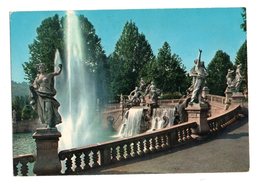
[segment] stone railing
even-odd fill
[[[31,154],[27,154],[25,155],[17,156],[13,158],[13,168],[14,176],[25,176],[34,175],[33,172],[33,165],[35,161],[35,156]]]
[[[239,105],[237,105],[232,108],[229,109],[231,110],[225,111],[225,112],[221,114],[216,117],[214,117],[208,118],[208,124],[210,128],[210,132],[212,133],[217,132],[224,128],[233,123],[239,118],[239,114],[241,111],[241,106]]]
[[[215,103],[223,105],[225,105],[225,97],[221,96],[213,95],[207,95],[208,102],[211,103]]]
[[[182,144],[187,143],[193,140],[192,136],[192,129],[194,129],[198,126],[196,122],[188,122],[177,125],[156,131],[143,133],[129,138],[124,138],[99,144],[59,151],[58,157],[62,164],[61,175],[78,174],[87,171],[91,169],[115,163],[125,160],[137,158],[153,153],[166,150]],[[228,111],[223,111],[216,117],[211,117],[207,119],[210,130],[209,135],[219,131],[237,120],[241,111],[241,107],[238,105],[232,105]],[[34,155],[24,155],[13,158],[14,176],[21,175],[25,176],[28,175],[34,175],[33,170],[35,159]],[[224,104],[224,97],[209,95],[209,102],[221,105]],[[173,104],[173,101],[169,102]]]
[[[62,174],[74,174],[94,168],[102,166],[107,165],[121,161],[135,158],[145,156],[145,155],[169,149],[185,142],[193,140],[191,136],[191,130],[197,126],[196,122],[189,122],[156,131],[142,134],[128,138],[119,139],[112,141],[88,146],[79,148],[64,150],[59,152],[59,157],[62,162]]]

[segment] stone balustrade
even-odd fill
[[[221,105],[223,105],[224,107],[225,103],[225,97],[214,95],[207,95],[207,99],[209,103],[213,103]]]
[[[192,140],[191,133],[191,129],[196,128],[196,122],[189,122],[178,125],[172,126],[172,127],[152,132],[140,134],[129,138],[125,138],[103,143],[72,149],[64,150],[59,152],[59,157],[63,164],[62,174],[73,174],[77,173],[101,166],[107,165],[118,162],[124,160],[131,159],[144,156],[148,154],[166,150],[183,143]]]
[[[102,143],[60,151],[58,157],[62,164],[61,174],[67,175],[72,174],[78,174],[89,170],[95,168],[116,163],[121,161],[141,157],[153,153],[165,150],[170,149],[181,144],[187,143],[193,140],[192,131],[198,126],[197,123],[192,121],[155,131],[141,134],[128,138],[124,138]],[[229,110],[223,111],[217,116],[208,118],[207,121],[210,131],[210,135],[222,130],[222,129],[235,122],[238,118],[241,111],[241,105],[233,105]],[[20,175],[24,176],[29,175],[33,175],[32,168],[36,157],[30,154],[16,157],[13,160],[14,174],[15,176]],[[224,105],[225,97],[223,97],[212,95],[207,95],[209,103],[219,104],[220,106]],[[165,101],[162,103],[176,103],[172,101]],[[119,105],[115,105],[115,107],[110,107],[116,109]]]
[[[233,123],[239,118],[239,114],[241,111],[241,106],[239,105],[237,105],[235,106],[229,110],[227,111],[223,111],[225,112],[221,114],[216,117],[212,117],[207,119],[210,130],[211,133],[217,132],[224,128]]]
[[[26,176],[33,175],[33,170],[32,172],[33,165],[35,161],[35,156],[31,154],[27,154],[25,155],[17,156],[13,158],[13,168],[14,176]]]

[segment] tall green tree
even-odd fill
[[[26,78],[31,84],[35,78],[37,74],[37,64],[41,62],[45,63],[47,67],[47,72],[52,72],[54,69],[54,61],[55,55],[57,48],[60,52],[61,58],[63,63],[66,62],[65,39],[65,33],[67,16],[63,17],[60,19],[58,15],[53,16],[43,20],[41,24],[37,29],[37,35],[32,44],[29,45],[30,56],[29,61],[24,63],[23,66]],[[106,95],[105,95],[104,91],[107,91],[106,87],[108,82],[108,64],[106,55],[101,44],[101,39],[96,35],[94,27],[88,19],[81,14],[78,18],[80,23],[80,27],[82,34],[82,41],[84,49],[85,57],[82,62],[86,62],[85,69],[89,71],[92,81],[95,85],[97,93],[97,98],[101,99],[105,99]]]
[[[246,12],[246,8],[242,8],[242,12],[241,15],[243,19],[243,22],[240,26],[240,27],[245,33],[247,30],[247,25]]]
[[[80,28],[83,35],[83,42],[85,50],[85,54],[86,58],[85,57],[84,61],[86,64],[86,68],[92,76],[95,84],[97,94],[97,98],[99,98],[102,102],[106,101],[107,97],[107,93],[109,80],[109,69],[107,57],[106,58],[105,52],[101,44],[101,38],[99,38],[93,25],[85,16],[81,15],[79,17],[80,24]]]
[[[247,88],[248,80],[247,63],[247,41],[245,41],[239,49],[236,56],[235,63],[237,65],[241,64],[241,75],[243,76],[244,82],[242,84],[241,88],[244,89],[242,88]]]
[[[35,78],[37,74],[37,67],[35,66],[41,62],[45,63],[47,68],[47,72],[52,72],[54,69],[54,61],[56,49],[62,50],[63,48],[63,33],[61,28],[59,16],[57,14],[52,17],[46,19],[42,21],[41,25],[37,28],[36,33],[37,31],[37,35],[32,44],[29,45],[29,50],[30,56],[29,61],[24,63],[23,67],[25,74],[25,79],[32,83]]]
[[[142,77],[147,80],[148,76],[149,66],[154,57],[152,51],[151,47],[144,35],[139,33],[137,26],[131,21],[126,23],[124,27],[121,35],[119,39],[116,44],[114,52],[110,55],[109,60],[110,65],[111,83],[110,87],[111,87],[112,96],[116,97],[117,95],[121,94],[128,94],[138,84],[138,80]]]
[[[233,69],[233,65],[231,61],[230,60],[230,56],[226,53],[221,50],[218,50],[215,55],[214,57],[208,65],[207,69],[208,73],[207,81],[207,85],[210,90],[211,95],[212,94],[224,96],[224,93],[227,86],[226,81],[226,75],[228,71],[228,69]]]
[[[153,66],[152,71],[152,75],[157,86],[159,88],[165,93],[180,92],[184,92],[187,88],[187,81],[186,72],[181,59],[177,54],[173,53],[172,55],[170,46],[166,41],[161,48],[159,50],[158,55],[155,63]]]

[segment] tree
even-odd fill
[[[233,65],[231,61],[230,60],[230,56],[226,53],[221,50],[218,50],[215,55],[214,57],[208,65],[207,69],[208,71],[208,77],[206,78],[207,84],[206,84],[210,90],[211,95],[212,94],[219,95],[224,95],[224,92],[227,86],[226,83],[226,76],[228,69],[233,69]]]
[[[245,41],[239,49],[236,56],[235,63],[237,65],[241,64],[241,74],[244,78],[244,82],[242,84],[241,88],[244,89],[242,88],[247,88],[248,81],[247,62],[247,41]]]
[[[240,27],[245,33],[247,31],[247,27],[246,14],[246,8],[242,8],[243,13],[242,11],[241,15],[243,19],[243,22],[240,26]]]
[[[84,61],[86,64],[86,68],[93,78],[94,85],[96,89],[97,95],[96,93],[98,99],[100,99],[102,103],[107,100],[107,94],[109,79],[109,70],[108,61],[102,46],[101,44],[101,40],[96,33],[94,26],[91,23],[87,18],[80,14],[79,18],[81,31],[83,35],[83,42],[85,50],[84,50],[86,58],[85,57]]]
[[[166,42],[165,42],[162,47],[161,49],[160,47],[158,54],[157,59],[152,69],[152,75],[157,86],[160,89],[165,93],[180,92],[181,92],[185,91],[187,87],[187,83],[184,66],[182,65],[182,61],[180,57],[176,54],[171,54],[171,50],[170,45]]]
[[[116,44],[114,52],[110,55],[109,59],[111,79],[111,83],[110,87],[112,95],[114,98],[118,95],[122,93],[123,94],[127,94],[134,89],[137,84],[138,80],[142,77],[147,80],[148,74],[148,70],[150,62],[152,61],[154,57],[150,45],[143,34],[140,34],[137,27],[132,21],[126,23],[124,27],[121,35],[119,39]]]
[[[26,76],[26,80],[32,83],[36,77],[37,73],[37,64],[41,62],[45,63],[47,68],[47,72],[52,72],[54,69],[54,59],[57,48],[60,52],[62,63],[66,62],[65,41],[65,33],[67,16],[63,17],[60,20],[58,15],[54,15],[53,17],[50,17],[42,21],[41,25],[37,29],[37,35],[32,44],[29,45],[30,55],[29,61],[24,63],[23,67]],[[85,69],[89,72],[92,82],[95,83],[95,87],[97,92],[97,98],[104,100],[105,96],[104,91],[107,91],[106,87],[108,82],[108,67],[107,58],[103,49],[101,45],[101,40],[95,33],[94,26],[90,23],[88,19],[81,14],[78,18],[82,35],[83,51],[85,57],[82,62],[85,62]]]
[[[26,104],[29,104],[28,96],[15,96],[13,100],[12,101],[12,110],[15,110],[16,112],[16,120],[18,121],[22,120],[22,112],[25,105],[26,107]]]
[[[24,63],[23,66],[25,74],[25,79],[29,81],[31,83],[33,82],[37,74],[37,70],[36,66],[41,62],[45,63],[47,68],[47,72],[52,72],[54,69],[54,59],[56,50],[59,49],[62,54],[63,46],[63,34],[60,23],[59,17],[57,14],[52,17],[46,19],[42,21],[41,25],[37,28],[37,35],[32,44],[29,45],[29,50],[30,56],[29,61]]]

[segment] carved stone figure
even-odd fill
[[[242,77],[243,78],[240,71],[241,69],[241,64],[239,64],[238,66],[237,64],[235,79],[234,80],[234,84],[235,90],[237,93],[240,89],[240,86],[242,81]]]
[[[130,103],[133,103],[133,105],[137,105],[140,104],[141,100],[140,98],[142,94],[141,93],[138,87],[134,87],[136,88],[132,91],[131,92],[128,97]]]
[[[234,72],[234,70],[228,69],[228,72],[226,76],[227,83],[228,87],[232,87],[233,83],[233,76],[232,76]]]
[[[53,97],[56,95],[56,91],[54,88],[54,77],[60,74],[62,70],[62,66],[60,63],[59,68],[59,70],[49,73],[46,72],[46,67],[44,63],[40,63],[38,66],[38,73],[32,85],[30,85],[31,96],[31,100],[30,103],[35,111],[37,112],[40,120],[42,124],[47,124],[48,128],[53,128],[58,124],[62,122],[60,114],[58,112],[58,107],[60,106],[59,102]]]
[[[158,98],[161,93],[161,91],[157,88],[156,87],[153,81],[152,80],[150,87],[149,85],[149,90],[148,88],[150,98],[153,104],[156,106],[158,105]]]
[[[141,78],[140,83],[139,90],[144,93],[145,91],[146,84],[144,80],[142,79],[144,78]]]
[[[200,103],[203,102],[201,96],[202,90],[205,84],[205,79],[208,74],[204,65],[204,63],[205,62],[201,61],[201,56],[202,50],[199,50],[199,55],[198,59],[194,61],[195,65],[193,71],[192,70],[192,75],[194,82],[194,84],[191,99],[190,104],[196,103]]]

